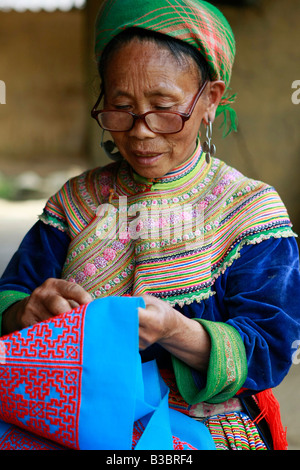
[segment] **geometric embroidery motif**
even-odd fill
[[[181,440],[178,438],[173,436],[173,446],[174,450],[198,450],[190,444]]]
[[[64,315],[51,318],[51,327],[48,322],[43,322],[36,324],[34,328],[25,329],[14,333],[14,335],[5,341],[6,351],[6,362],[10,362],[10,357],[12,356],[11,360],[15,363],[18,358],[27,362],[31,360],[35,362],[40,360],[49,362],[61,360],[65,363],[73,363],[81,364],[81,340],[82,331],[81,324],[83,320],[83,315],[78,313],[83,309],[78,308],[74,311],[64,314]]]
[[[137,420],[134,424],[132,439],[132,449],[134,449],[142,435],[145,429],[145,428],[141,420]],[[174,436],[172,437],[173,441],[173,449],[176,450],[196,450],[196,448],[189,444]]]
[[[0,450],[58,450],[63,448],[48,441],[35,437],[31,434],[28,434],[20,429],[12,427],[0,438]]]
[[[85,306],[58,317],[51,318],[51,325],[46,322],[39,323],[32,327],[2,338],[6,348],[6,364],[0,365],[0,397],[6,397],[0,400],[0,419],[11,423],[57,442],[70,448],[78,448],[78,426],[81,384],[82,362],[82,337]]]

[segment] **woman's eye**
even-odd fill
[[[172,109],[172,105],[168,106],[166,105],[164,106],[155,106],[155,109],[158,110],[164,111],[168,111]]]
[[[118,110],[126,110],[130,109],[130,105],[114,105],[114,108]]]

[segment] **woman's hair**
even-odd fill
[[[113,54],[125,44],[129,42],[134,38],[137,38],[142,41],[145,40],[149,40],[155,42],[156,44],[169,50],[179,63],[181,65],[186,65],[186,58],[192,58],[198,67],[199,68],[202,83],[205,80],[210,79],[210,73],[208,65],[204,58],[196,48],[180,40],[157,32],[140,28],[130,28],[116,35],[104,49],[98,64],[98,70],[101,81],[101,93],[104,94],[104,81],[106,68]]]

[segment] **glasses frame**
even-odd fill
[[[187,113],[176,112],[170,111],[149,111],[143,114],[136,114],[130,111],[124,110],[109,110],[105,109],[97,110],[97,108],[103,96],[103,93],[100,94],[91,112],[91,117],[95,119],[100,127],[105,130],[112,132],[128,132],[132,130],[137,120],[142,120],[148,129],[152,132],[158,134],[175,134],[181,132],[185,124],[185,122],[189,120],[194,110],[196,105],[206,86],[208,82],[206,79],[195,96],[191,104]],[[154,131],[150,128],[145,119],[149,114],[169,114],[176,115],[180,116],[182,120],[182,124],[181,128],[177,131],[173,132],[166,132]],[[125,131],[121,130],[113,130],[106,128],[102,127],[99,120],[99,115],[108,112],[112,112],[123,113],[131,115],[133,118],[133,122],[131,127]]]

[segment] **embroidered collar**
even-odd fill
[[[194,152],[188,160],[161,178],[157,178],[152,180],[141,176],[134,172],[124,159],[117,170],[114,189],[117,194],[136,195],[143,195],[147,192],[147,198],[150,194],[154,195],[159,192],[177,194],[179,195],[189,191],[194,184],[200,180],[204,180],[208,175],[212,169],[212,161],[207,165],[204,152],[203,153],[199,140],[197,146]]]

